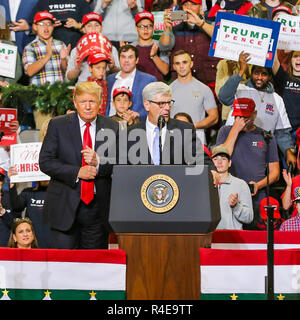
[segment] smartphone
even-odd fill
[[[253,194],[255,190],[255,185],[253,184],[248,184],[251,194]]]
[[[293,165],[291,164],[289,164],[288,169],[288,173],[291,173],[292,175],[293,169]]]
[[[186,12],[182,10],[178,10],[176,11],[171,11],[170,15],[171,21],[178,21],[187,20],[187,12]]]
[[[8,27],[15,27],[15,24],[13,22],[9,22],[11,23],[8,23]]]

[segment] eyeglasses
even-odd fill
[[[167,105],[172,107],[174,105],[175,101],[173,100],[168,101],[164,102],[165,101],[158,102],[150,100],[147,100],[150,102],[156,104],[161,108],[165,107]]]
[[[153,27],[154,26],[150,24],[148,25],[141,25],[136,27],[143,30],[146,29],[152,29]]]
[[[53,23],[51,22],[45,23],[47,22],[37,22],[36,24],[40,26],[44,26],[42,27],[46,26],[49,27],[53,25]]]

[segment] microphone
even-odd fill
[[[162,128],[165,126],[165,119],[163,115],[160,115],[158,118],[157,126],[159,127],[160,135],[161,135]]]
[[[165,125],[165,119],[163,115],[159,115],[157,125],[159,129],[159,148],[160,158],[159,156],[160,162],[160,166],[162,163],[162,129]]]

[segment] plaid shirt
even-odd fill
[[[280,230],[281,231],[300,231],[300,214],[298,213],[297,215],[287,220],[281,225]]]
[[[60,52],[63,46],[63,42],[59,40],[52,39],[52,57],[44,66],[40,71],[30,78],[30,83],[36,85],[40,85],[44,84],[48,82],[51,84],[58,81],[63,82],[63,72],[61,66]],[[22,57],[25,70],[32,64],[37,61],[43,58],[46,54],[46,43],[37,37],[24,48],[23,57]]]

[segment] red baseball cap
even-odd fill
[[[82,26],[80,27],[84,27],[88,22],[92,21],[96,21],[100,23],[102,26],[102,16],[96,13],[92,12],[93,13],[85,14],[83,17],[82,22]]]
[[[131,100],[132,94],[132,92],[127,88],[125,87],[122,87],[114,89],[113,94],[113,98],[119,94],[124,93],[128,95]]]
[[[90,66],[94,64],[98,63],[102,61],[108,61],[106,62],[110,63],[110,59],[108,55],[106,53],[100,52],[94,52],[89,55],[87,61],[88,65]]]
[[[202,0],[182,0],[182,4],[188,1],[189,1],[196,4],[202,4]]]
[[[272,19],[273,19],[276,13],[282,12],[292,15],[292,10],[289,8],[283,5],[281,5],[273,9],[272,14]]]
[[[239,116],[246,117],[250,117],[253,112],[255,109],[255,103],[253,99],[247,98],[238,98],[234,100],[233,105],[234,110],[233,111],[232,116]]]
[[[42,12],[37,12],[35,16],[34,15],[34,19],[33,23],[36,23],[43,20],[47,19],[52,21],[55,22],[55,18],[54,17],[50,12],[46,11],[40,11]]]
[[[274,208],[274,218],[276,218],[280,219],[281,217],[279,210],[279,201],[272,197],[269,197],[269,205],[273,206]],[[261,218],[264,220],[268,219],[267,218],[267,207],[266,209],[267,203],[267,197],[266,197],[262,199],[259,206]]]
[[[0,175],[6,176],[5,175],[5,170],[4,169],[0,167]]]
[[[136,14],[135,19],[135,24],[136,24],[143,19],[149,19],[153,24],[154,22],[154,16],[151,12],[147,11],[143,11]]]

